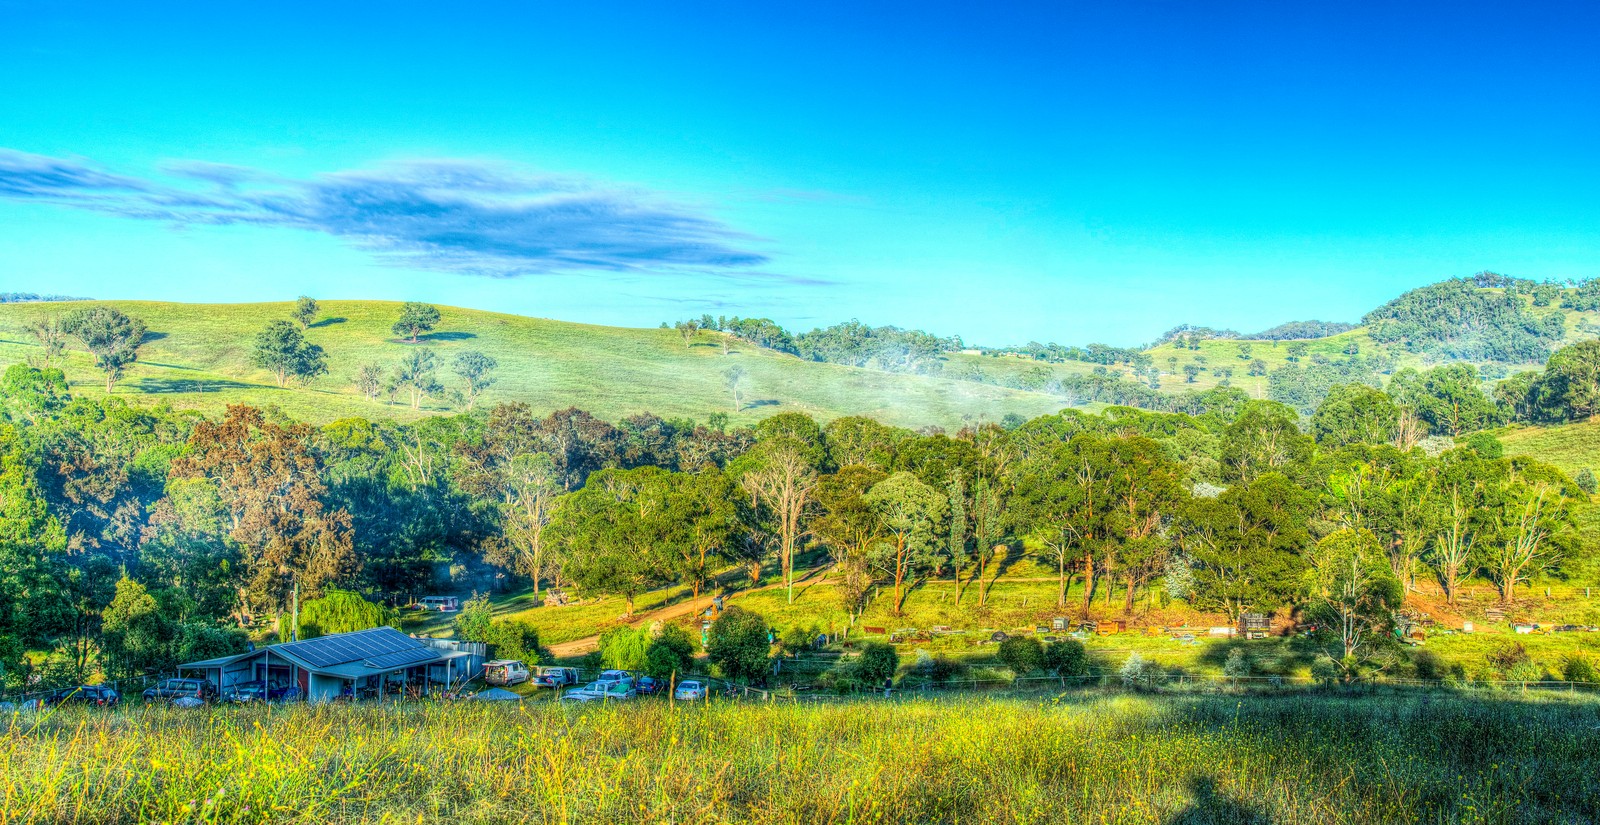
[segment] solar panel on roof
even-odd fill
[[[364,662],[369,667],[380,669],[390,669],[403,667],[438,658],[438,652],[431,648],[424,647],[415,649],[396,651],[369,659]]]
[[[428,648],[426,645],[392,628],[382,627],[291,643],[284,646],[284,650],[316,667],[326,667]]]

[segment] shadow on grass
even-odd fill
[[[140,344],[148,343],[165,339],[169,337],[168,333],[160,332],[147,331],[141,339]]]
[[[276,389],[270,386],[219,379],[177,378],[146,377],[130,382],[141,392],[147,394],[212,393],[228,390],[257,389],[265,390]]]
[[[338,324],[342,324],[347,322],[347,318],[343,317],[332,317],[322,319],[314,323],[309,324],[307,328],[321,328]]]
[[[1193,800],[1190,805],[1166,821],[1167,825],[1270,825],[1271,820],[1248,803],[1217,793],[1216,781],[1213,777],[1196,775],[1189,778],[1189,789]]]
[[[479,337],[474,333],[459,331],[446,331],[444,332],[435,332],[419,336],[419,342],[446,342],[473,339]]]

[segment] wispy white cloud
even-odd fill
[[[160,177],[136,177],[109,171],[87,160],[48,157],[0,149],[0,197],[49,203],[136,219],[162,221],[181,226],[240,225],[292,228],[335,236],[393,266],[496,277],[582,272],[694,274],[799,283],[812,282],[763,271],[769,257],[753,250],[756,240],[687,205],[645,191],[603,185],[580,178],[537,174],[506,164],[456,160],[414,161],[292,179],[249,168],[193,161],[168,163]]]

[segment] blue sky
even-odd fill
[[[1254,329],[1293,319],[1351,320],[1405,288],[1486,269],[1538,279],[1600,276],[1600,5],[1577,4],[974,3],[540,3],[111,4],[0,1],[0,290],[206,301],[336,298],[416,299],[572,320],[641,326],[701,313],[769,316],[800,329],[855,317],[996,344],[1028,341],[1139,343],[1182,321]]]

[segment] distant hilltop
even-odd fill
[[[90,298],[18,292],[0,292],[0,303],[52,302],[83,301],[94,300]]]

